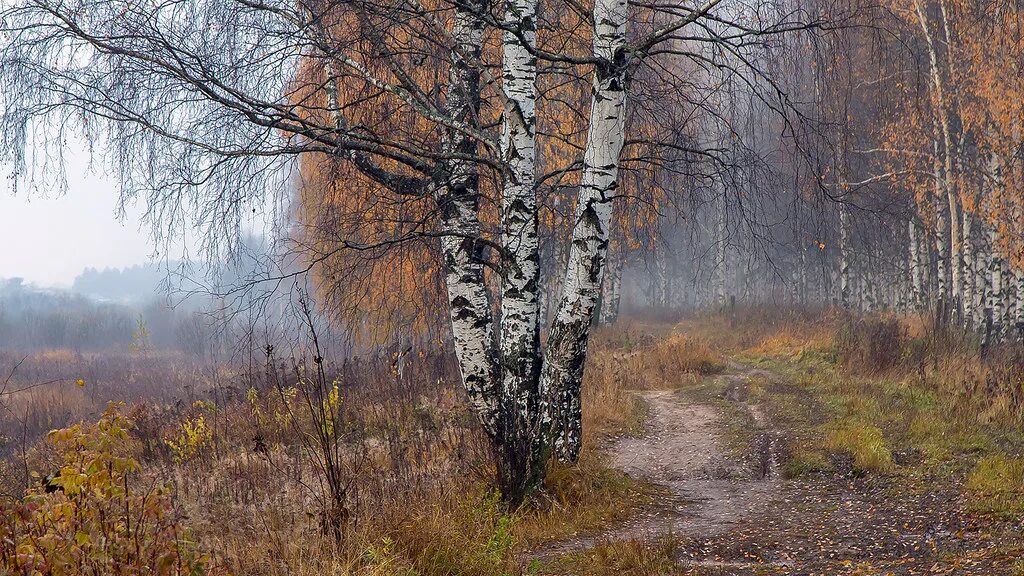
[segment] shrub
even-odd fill
[[[213,432],[206,422],[205,415],[200,414],[194,418],[186,418],[179,426],[174,437],[164,439],[167,446],[171,449],[175,462],[180,463],[193,459],[201,455],[212,442],[213,438]]]
[[[724,367],[719,360],[718,355],[713,352],[707,341],[690,337],[680,334],[673,334],[659,343],[653,357],[660,365],[663,378],[669,380],[674,376],[687,373],[703,375],[716,374],[723,371]]]
[[[845,366],[855,372],[870,374],[877,374],[897,366],[902,356],[907,336],[906,330],[897,317],[868,316],[861,318],[848,318],[841,324],[835,339],[838,356]]]
[[[36,575],[100,576],[115,575],[196,575],[205,573],[206,559],[197,554],[173,507],[169,490],[159,485],[138,489],[133,485],[140,472],[140,465],[132,456],[134,444],[129,435],[130,421],[120,413],[120,405],[110,404],[96,425],[79,424],[49,433],[48,441],[61,456],[62,463],[58,473],[28,491],[20,501],[3,504],[0,528],[0,565],[13,572]]]

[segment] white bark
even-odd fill
[[[621,250],[608,253],[607,268],[602,283],[602,292],[600,318],[600,324],[605,325],[613,324],[617,320],[621,296],[620,292],[622,275],[623,261]]]
[[[514,29],[503,33],[503,76],[502,87],[506,103],[502,119],[501,150],[505,166],[502,201],[502,284],[500,345],[503,395],[509,404],[505,409],[510,420],[506,434],[510,439],[529,434],[528,424],[535,409],[531,404],[535,396],[539,366],[540,345],[539,290],[539,254],[537,212],[535,184],[536,60],[532,53],[536,43],[536,0],[505,0],[505,24]]]
[[[865,267],[865,272],[860,275],[864,300],[864,309],[869,312],[876,311],[878,302],[877,291],[877,287],[873,277],[869,271],[871,267]]]
[[[940,68],[937,43],[934,38],[923,7],[919,1],[915,0],[914,4],[918,21],[926,41],[929,57],[931,85],[935,99],[936,110],[933,119],[942,138],[941,157],[939,153],[939,144],[936,140],[936,182],[939,202],[946,202],[949,219],[949,234],[945,238],[949,245],[951,283],[947,293],[940,293],[942,305],[957,309],[963,294],[962,277],[962,259],[959,248],[960,237],[959,222],[959,204],[955,187],[955,169],[954,146],[951,124],[951,111],[948,103],[944,79]]]
[[[913,216],[908,222],[908,229],[910,257],[911,303],[911,309],[916,310],[920,309],[923,298],[923,286],[920,231],[915,218]]]
[[[951,294],[951,312],[956,318],[961,316],[963,309],[964,285],[962,243],[960,224],[960,212],[957,197],[951,186],[947,186],[947,199],[950,217],[950,260],[951,284],[950,288]]]
[[[845,309],[850,309],[851,305],[850,251],[850,247],[851,227],[849,209],[845,204],[840,204],[840,238],[839,249],[840,253],[839,274],[840,296],[840,305]]]
[[[670,306],[669,271],[669,248],[666,246],[661,246],[656,251],[654,255],[655,262],[654,295],[654,304],[655,308],[666,308]]]
[[[808,301],[808,261],[807,257],[808,251],[808,243],[805,238],[799,243],[801,244],[799,258],[798,298],[800,305],[806,305]]]
[[[948,311],[949,299],[949,292],[947,266],[949,245],[948,206],[940,195],[935,201],[936,217],[935,246],[937,263],[936,270],[937,283],[935,301],[940,313],[944,314]]]
[[[446,269],[446,284],[454,345],[463,382],[470,401],[488,435],[494,437],[497,431],[500,393],[497,380],[497,367],[491,303],[484,281],[483,246],[480,240],[478,173],[474,165],[469,162],[452,161],[449,166],[447,185],[441,188],[438,198],[442,232],[441,247]],[[461,122],[474,123],[478,115],[480,75],[474,64],[463,59],[478,57],[482,50],[483,24],[478,15],[483,8],[483,4],[473,4],[467,9],[458,8],[453,16],[452,35],[457,49],[453,51],[446,105],[449,114]],[[448,153],[474,154],[477,142],[458,130],[446,130],[442,147]]]
[[[1014,308],[1012,298],[1012,289],[1015,283],[1015,277],[1007,259],[1000,251],[999,263],[1002,282],[1000,294],[1001,302],[1000,306],[1002,314],[1000,317],[999,330],[999,336],[1001,341],[1006,341],[1010,337],[1014,314]]]
[[[727,202],[725,186],[720,184],[721,194],[717,203],[716,222],[716,295],[717,303],[720,308],[724,308],[727,304],[728,292],[728,272],[727,268],[728,260],[728,249],[727,242],[728,238],[727,223]]]
[[[578,456],[581,439],[580,389],[591,321],[600,288],[609,239],[613,200],[617,190],[620,156],[624,142],[626,83],[625,51],[627,0],[594,0],[594,54],[600,61],[595,67],[590,115],[582,177],[578,195],[565,287],[550,334],[541,377],[542,397],[551,403],[545,413],[544,433],[553,427],[555,452],[563,461],[574,461]]]
[[[988,271],[988,241],[980,221],[972,225],[972,236],[974,236],[974,230],[978,231],[979,243],[973,250],[973,274],[975,278],[973,310],[973,324],[975,331],[979,332],[986,329],[986,320],[989,316],[988,302],[987,297],[990,286]]]
[[[963,293],[962,297],[963,317],[963,322],[966,327],[974,323],[976,311],[977,277],[975,268],[974,225],[974,217],[965,209],[962,213],[962,229],[963,238],[962,242],[963,252]]]
[[[1014,337],[1018,342],[1024,339],[1024,271],[1018,270],[1014,272],[1016,288],[1015,292],[1014,309]]]
[[[992,225],[989,229],[989,242],[990,258],[988,263],[990,284],[988,295],[988,302],[987,307],[990,312],[990,322],[987,333],[989,340],[999,341],[1005,316],[1004,301],[1004,284],[1002,260],[998,253],[998,232]]]

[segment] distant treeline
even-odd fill
[[[72,288],[73,292],[106,301],[139,303],[151,300],[157,296],[163,283],[167,276],[166,270],[158,264],[147,263],[124,268],[87,268],[75,278]]]
[[[101,301],[79,294],[58,290],[41,289],[25,283],[20,278],[0,279],[0,350],[27,351],[54,348],[68,348],[81,351],[105,351],[113,349],[173,349],[192,354],[201,354],[210,343],[210,333],[204,317],[191,308],[170,308],[153,294],[145,304],[135,305]]]

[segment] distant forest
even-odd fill
[[[72,292],[103,301],[110,301],[124,303],[136,303],[149,301],[159,296],[166,277],[166,268],[156,264],[142,264],[124,268],[109,268],[100,269],[89,267],[76,277],[73,283]]]
[[[201,354],[209,341],[209,331],[204,318],[193,306],[170,307],[159,286],[165,276],[156,265],[141,265],[123,269],[87,269],[75,279],[72,291],[40,288],[25,282],[22,278],[0,279],[0,351],[27,351],[55,348],[67,348],[82,352],[119,350],[171,349],[192,354]]]

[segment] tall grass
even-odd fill
[[[652,499],[652,489],[608,467],[599,449],[609,437],[638,430],[646,411],[629,386],[650,385],[631,376],[623,357],[644,367],[644,379],[660,382],[681,371],[711,370],[708,347],[678,338],[666,344],[625,328],[599,330],[585,375],[583,398],[584,450],[576,466],[553,466],[543,491],[528,506],[515,510],[504,509],[492,488],[493,460],[473,413],[468,409],[452,357],[437,351],[415,351],[399,364],[385,354],[325,366],[329,380],[339,385],[337,432],[346,499],[341,539],[325,531],[325,484],[310,449],[298,432],[316,424],[302,408],[303,360],[276,360],[261,366],[200,366],[173,355],[86,356],[55,350],[20,361],[16,386],[52,379],[55,383],[8,395],[10,411],[2,430],[25,439],[6,457],[0,489],[14,497],[32,483],[27,472],[49,473],[61,458],[37,441],[50,429],[95,419],[109,398],[130,399],[126,412],[143,470],[137,482],[168,481],[185,525],[216,567],[230,573],[259,575],[352,574],[483,575],[520,574],[526,552],[551,541],[595,531],[633,513]]]

